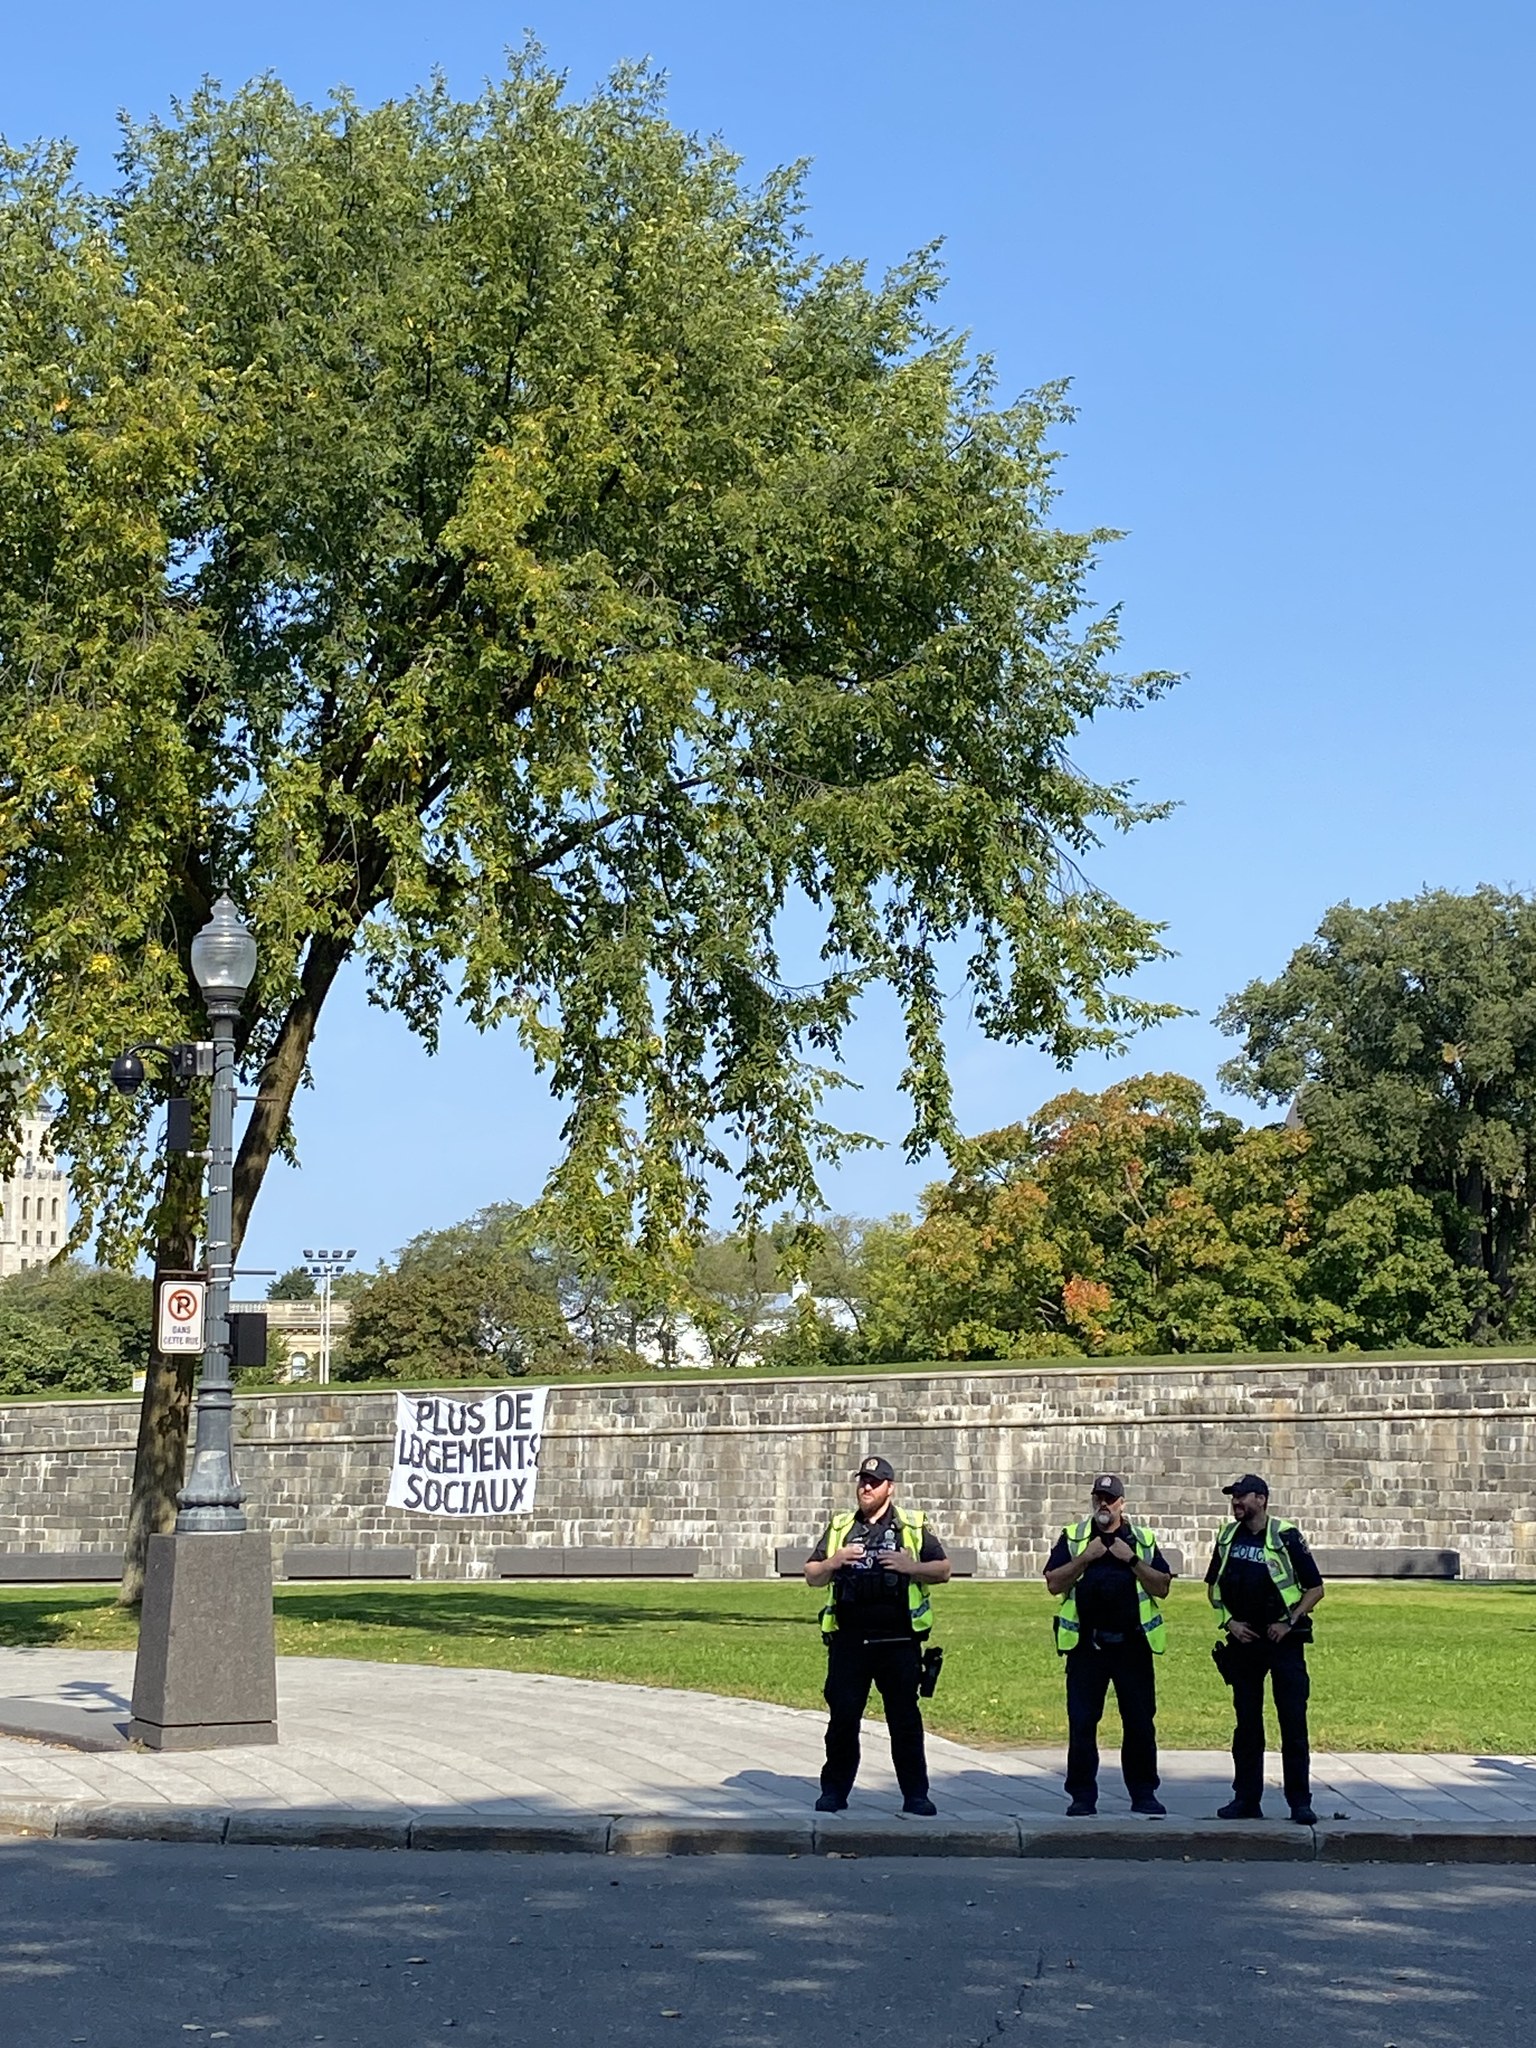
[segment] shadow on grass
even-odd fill
[[[354,1589],[296,1594],[284,1591],[276,1602],[279,1620],[469,1637],[526,1637],[578,1627],[586,1632],[645,1633],[664,1626],[697,1625],[728,1630],[754,1630],[820,1626],[814,1607],[805,1613],[757,1613],[713,1603],[692,1603],[687,1600],[625,1602],[620,1594],[602,1602],[577,1593],[567,1597],[552,1589],[538,1593],[487,1588],[482,1590],[360,1592]]]
[[[126,1611],[118,1609],[114,1592],[63,1598],[55,1591],[19,1596],[9,1593],[0,1604],[0,1648],[78,1646],[90,1641],[104,1648],[132,1647],[136,1635],[135,1618]],[[100,1616],[100,1622],[93,1626],[90,1618]]]

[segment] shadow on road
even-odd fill
[[[836,2048],[873,2033],[928,2048],[1044,2043],[1056,2048],[1188,2048],[1230,2038],[1234,2022],[1272,2047],[1526,2048],[1536,1996],[1536,1966],[1529,1938],[1536,1872],[1159,1866],[969,1861],[961,1867],[893,1859],[676,1858],[392,1854],[0,1841],[0,1995],[6,2048],[50,2048],[77,2039],[122,2048],[160,2048],[168,2040],[366,2043],[368,2048],[500,2048],[533,2040],[559,2048],[612,2042],[672,2048]]]

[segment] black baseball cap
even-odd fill
[[[1248,1473],[1220,1489],[1227,1496],[1252,1493],[1261,1494],[1267,1498],[1270,1491],[1266,1482],[1254,1473]]]
[[[855,1476],[855,1480],[863,1480],[876,1484],[893,1481],[895,1477],[894,1467],[882,1457],[872,1455],[865,1458]]]
[[[1108,1499],[1122,1499],[1125,1494],[1125,1486],[1122,1478],[1118,1475],[1105,1472],[1094,1477],[1091,1490],[1095,1496],[1102,1496]]]

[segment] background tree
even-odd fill
[[[524,1213],[508,1203],[492,1207],[449,1229],[421,1234],[404,1248],[393,1268],[384,1270],[357,1294],[332,1376],[339,1380],[485,1380],[568,1369],[585,1362],[563,1319],[555,1275],[529,1247]]]
[[[33,1269],[0,1281],[0,1394],[60,1392],[95,1394],[127,1393],[133,1374],[146,1369],[151,1311],[150,1285],[145,1280],[69,1262]]]
[[[1074,1090],[1050,1101],[1029,1122],[982,1135],[957,1148],[955,1174],[926,1192],[923,1215],[904,1248],[900,1356],[995,1357],[1287,1349],[1329,1342],[1343,1325],[1337,1306],[1317,1297],[1307,1257],[1318,1201],[1308,1170],[1309,1138],[1300,1131],[1249,1129],[1211,1109],[1199,1085],[1179,1075],[1148,1075],[1116,1084],[1096,1095]]]
[[[317,1284],[313,1275],[304,1266],[296,1266],[289,1269],[269,1283],[267,1290],[267,1299],[274,1301],[292,1302],[313,1300],[317,1293]]]
[[[1227,1084],[1262,1101],[1296,1100],[1319,1168],[1339,1196],[1408,1190],[1430,1206],[1461,1280],[1461,1336],[1487,1340],[1507,1327],[1529,1265],[1536,1186],[1536,906],[1526,897],[1482,887],[1468,896],[1436,890],[1374,908],[1335,906],[1274,982],[1255,981],[1228,1001],[1219,1016],[1223,1029],[1244,1039],[1244,1051],[1222,1070]],[[1430,1320],[1444,1328],[1443,1281],[1428,1275],[1423,1282],[1439,1303]]]
[[[65,151],[5,158],[0,236],[0,977],[26,1099],[54,1084],[80,1221],[116,1257],[135,1247],[153,1188],[147,1105],[111,1097],[103,1070],[122,1043],[201,1031],[187,948],[219,884],[246,908],[262,948],[241,1062],[255,1100],[236,1163],[236,1241],[289,1119],[328,993],[349,960],[430,1045],[450,994],[479,1025],[512,1024],[570,1111],[550,1193],[571,1246],[616,1273],[628,1247],[655,1265],[700,1227],[707,1173],[734,1170],[747,1214],[814,1197],[817,1162],[845,1142],[822,1111],[837,1046],[864,989],[888,981],[905,1011],[914,1151],[950,1137],[940,998],[961,956],[983,1029],[1069,1057],[1153,1013],[1120,991],[1155,935],[1080,876],[1096,834],[1154,814],[1075,769],[1069,743],[1095,712],[1140,703],[1166,679],[1114,675],[1115,620],[1084,613],[1084,582],[1102,536],[1050,524],[1059,390],[999,406],[987,370],[932,319],[936,266],[923,256],[879,282],[808,251],[791,174],[748,187],[734,158],[671,127],[653,80],[628,72],[581,104],[530,54],[472,104],[438,86],[377,108],[302,105],[269,79],[226,98],[214,89],[124,135],[121,188],[103,199],[76,190]],[[188,1384],[162,1363],[147,1386],[125,1591],[148,1532],[173,1517]],[[189,1264],[193,1187],[178,1179],[151,1220],[161,1265]],[[819,930],[820,968],[781,962],[776,934],[791,900]]]
[[[755,1353],[765,1334],[776,1324],[788,1285],[780,1270],[780,1254],[769,1231],[753,1233],[711,1233],[694,1251],[688,1307],[715,1366],[728,1369],[756,1361]]]

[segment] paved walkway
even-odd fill
[[[823,1724],[820,1714],[721,1697],[536,1675],[316,1659],[279,1660],[279,1745],[168,1755],[124,1749],[98,1754],[19,1737],[0,1737],[0,1824],[87,1806],[226,1815],[368,1817],[376,1821],[495,1819],[550,1823],[648,1816],[679,1823],[807,1823],[816,1792]],[[1315,1758],[1314,1801],[1320,1820],[1527,1837],[1536,1856],[1536,1758],[1322,1753]],[[986,1751],[931,1737],[932,1786],[944,1824],[980,1831],[1060,1822],[1074,1840],[1129,1812],[1111,1750],[1106,1753],[1099,1822],[1065,1824],[1060,1750]],[[107,1737],[126,1718],[133,1671],[131,1654],[37,1648],[0,1650],[0,1718],[13,1727],[29,1719],[44,1730],[61,1709],[86,1711]],[[1164,1752],[1162,1795],[1174,1819],[1206,1819],[1229,1794],[1230,1760],[1221,1752]],[[848,1816],[832,1825],[887,1824],[900,1807],[882,1726],[866,1729],[865,1764]],[[1283,1819],[1284,1803],[1275,1789],[1269,1811]],[[1223,1842],[1239,1831],[1211,1823]]]

